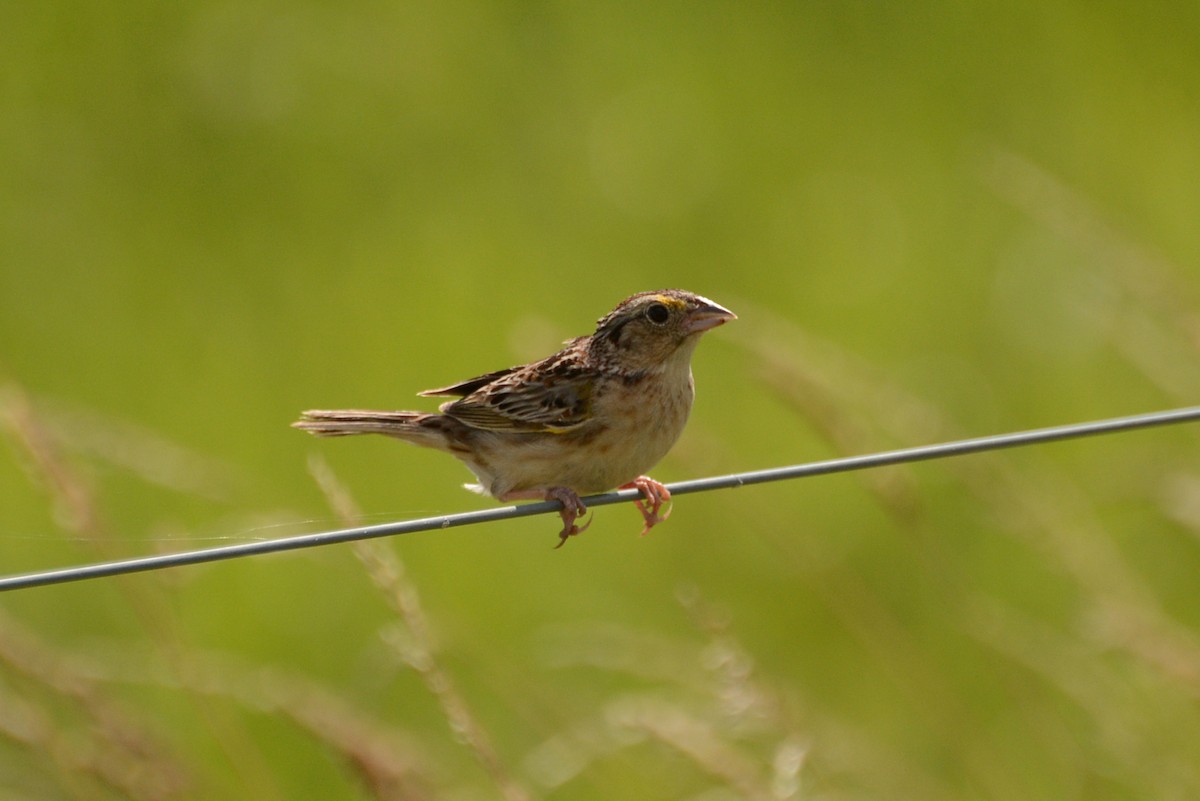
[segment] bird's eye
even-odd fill
[[[646,315],[651,322],[658,325],[664,324],[669,318],[670,314],[666,306],[660,303],[655,303],[647,308]]]

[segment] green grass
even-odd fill
[[[698,402],[685,437],[654,475],[665,481],[1195,403],[1200,199],[1200,17],[1194,4],[612,4],[590,7],[462,2],[438,4],[24,4],[0,12],[0,419],[10,447],[0,453],[0,560],[6,573],[338,527],[341,520],[307,471],[318,452],[370,522],[483,508],[454,460],[382,440],[315,442],[286,427],[301,408],[428,408],[412,393],[548,353],[635,290],[682,285],[731,307],[740,320],[707,336],[696,355]],[[342,547],[7,594],[0,609],[0,798],[103,798],[988,799],[1168,799],[1200,796],[1200,562],[1195,429],[1181,427],[965,459],[679,498],[670,521],[643,540],[632,508],[603,507],[590,531],[559,551],[549,517],[405,537],[364,550]]]

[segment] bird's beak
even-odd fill
[[[685,328],[688,333],[699,333],[720,326],[726,322],[738,318],[735,314],[722,306],[706,298],[700,297],[698,305],[688,313],[685,323]]]

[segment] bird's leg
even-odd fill
[[[632,482],[622,485],[621,489],[637,488],[643,495],[646,501],[634,500],[635,504],[643,516],[646,525],[640,534],[645,535],[657,524],[666,520],[669,516],[671,511],[670,507],[660,517],[659,512],[664,503],[670,501],[671,495],[665,485],[647,476],[640,476]]]
[[[568,537],[580,534],[590,526],[591,520],[581,526],[576,525],[576,521],[587,513],[587,509],[576,492],[567,487],[554,487],[544,490],[524,490],[506,493],[497,498],[502,501],[533,499],[556,500],[562,503],[563,508],[559,513],[563,521],[564,529],[559,533],[560,543],[554,547],[561,547],[566,541]]]

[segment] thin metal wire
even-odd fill
[[[299,549],[546,514],[561,510],[560,501],[550,501],[332,531],[169,554],[157,555],[0,577],[0,592]],[[1200,420],[1200,407],[1191,407],[982,437],[763,470],[685,481],[667,485],[672,496],[934,459]],[[583,498],[589,508],[631,501],[640,497],[640,490],[629,489]]]

